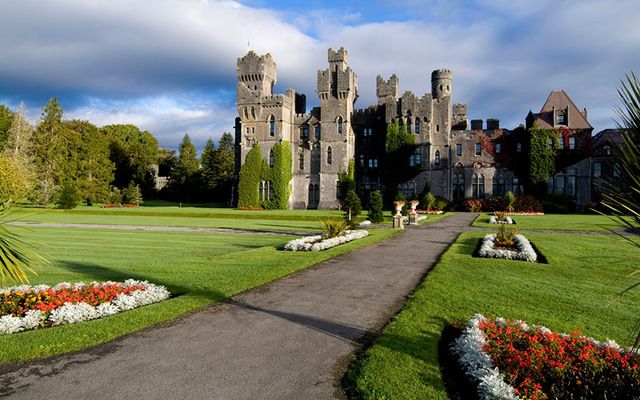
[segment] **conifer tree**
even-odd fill
[[[33,155],[32,146],[32,140],[33,130],[25,116],[25,107],[24,103],[20,103],[17,111],[13,115],[12,121],[7,133],[6,140],[4,144],[4,150],[15,157],[19,158],[26,162],[30,161]]]

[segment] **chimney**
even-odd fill
[[[588,115],[587,110],[585,107],[583,110],[583,115],[586,121],[587,119],[588,121]]]
[[[489,118],[491,119],[487,119],[487,130],[493,130],[500,129],[500,120],[495,118]]]
[[[483,130],[483,120],[481,119],[475,119],[471,120],[471,130]]]

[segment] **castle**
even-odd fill
[[[509,159],[524,156],[526,143],[521,137],[501,128],[498,119],[474,120],[468,123],[466,104],[452,102],[453,78],[450,69],[438,69],[431,74],[431,92],[420,96],[408,91],[400,95],[398,77],[394,74],[388,80],[378,75],[376,84],[377,104],[364,109],[354,109],[358,95],[358,78],[349,65],[348,51],[342,48],[336,51],[328,49],[328,68],[317,72],[317,94],[321,105],[306,112],[306,96],[289,89],[283,94],[273,94],[273,87],[277,80],[276,65],[270,54],[260,56],[251,50],[237,61],[237,112],[235,131],[237,173],[254,143],[260,143],[264,160],[272,160],[272,146],[284,140],[292,144],[293,175],[289,208],[327,209],[338,208],[337,185],[339,174],[347,171],[351,159],[355,164],[356,188],[361,198],[367,198],[372,190],[385,190],[382,180],[382,160],[388,123],[397,123],[413,136],[417,147],[409,162],[418,172],[413,178],[392,189],[410,198],[419,195],[428,184],[432,193],[451,200],[502,196],[508,191],[523,195],[525,185],[510,168]],[[590,140],[592,128],[586,120],[586,111],[578,111],[564,92],[553,92],[540,113],[527,115],[527,126],[534,122],[570,128],[570,122],[579,123],[580,129],[571,131],[563,140],[563,148],[575,149],[577,136],[581,141]],[[574,173],[571,192],[567,192],[566,183],[562,187],[563,193],[579,197],[576,188],[581,174],[591,174],[581,170]],[[261,182],[260,199],[269,199],[270,182]],[[590,190],[585,189],[583,203],[590,199]],[[552,177],[551,191],[555,190],[556,177]],[[552,99],[553,110],[545,108]]]

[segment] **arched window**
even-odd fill
[[[327,164],[332,164],[332,149],[330,145],[327,149]]]
[[[453,177],[453,182],[452,186],[453,192],[453,199],[462,199],[464,198],[465,186],[465,182],[464,175],[460,173],[459,174],[455,174]]]
[[[404,182],[398,185],[397,190],[398,188],[398,192],[402,194],[405,198],[410,199],[415,197],[416,193],[416,185],[414,181],[407,181],[409,182]]]
[[[269,131],[271,137],[275,136],[275,118],[272,114],[269,119]]]
[[[245,107],[243,111],[244,118],[247,119],[248,119],[248,109]]]
[[[440,150],[436,150],[434,160],[434,165],[437,167],[439,167],[441,162]]]
[[[496,177],[494,176],[492,180],[492,195],[495,196],[504,196],[505,192],[505,181],[504,177]]]
[[[420,122],[419,118],[416,118],[415,123],[415,132],[416,134],[420,134]]]
[[[484,198],[485,194],[485,180],[483,175],[479,175],[475,174],[473,176],[473,197],[476,198]]]
[[[360,166],[363,167],[365,166],[365,158],[363,154],[360,154]]]
[[[299,158],[299,168],[300,170],[304,170],[304,153],[300,153]]]
[[[410,113],[407,115],[409,115],[406,120],[406,127],[407,133],[412,133],[412,123],[410,115]]]
[[[269,166],[272,167],[274,166],[274,162],[275,163],[273,150],[270,150],[269,155]]]
[[[337,132],[338,134],[342,134],[343,132],[343,119],[340,115],[337,120]]]

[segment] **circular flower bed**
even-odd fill
[[[170,294],[165,287],[152,284],[145,281],[128,280],[122,283],[118,282],[93,282],[89,284],[79,283],[61,283],[52,287],[45,285],[30,286],[24,285],[0,290],[0,335],[14,333],[26,330],[85,321],[100,318],[149,304],[162,301],[168,298]]]
[[[640,354],[622,349],[613,341],[602,343],[575,332],[569,335],[555,333],[542,326],[529,326],[521,321],[510,322],[500,318],[487,318],[477,314],[468,323],[463,333],[452,345],[452,350],[457,356],[466,373],[478,384],[478,393],[482,399],[556,399],[560,400],[567,399],[636,399],[640,397]]]
[[[293,240],[284,245],[283,249],[287,251],[319,251],[328,249],[335,246],[368,236],[368,231],[364,230],[350,230],[352,231],[347,231],[342,235],[331,238],[325,239],[320,235],[309,236]]]
[[[482,241],[478,253],[479,257],[494,258],[499,258],[511,260],[519,260],[533,262],[537,262],[537,254],[528,239],[522,235],[515,235],[514,240],[516,248],[512,249],[500,248],[495,245],[496,234],[487,234]]]

